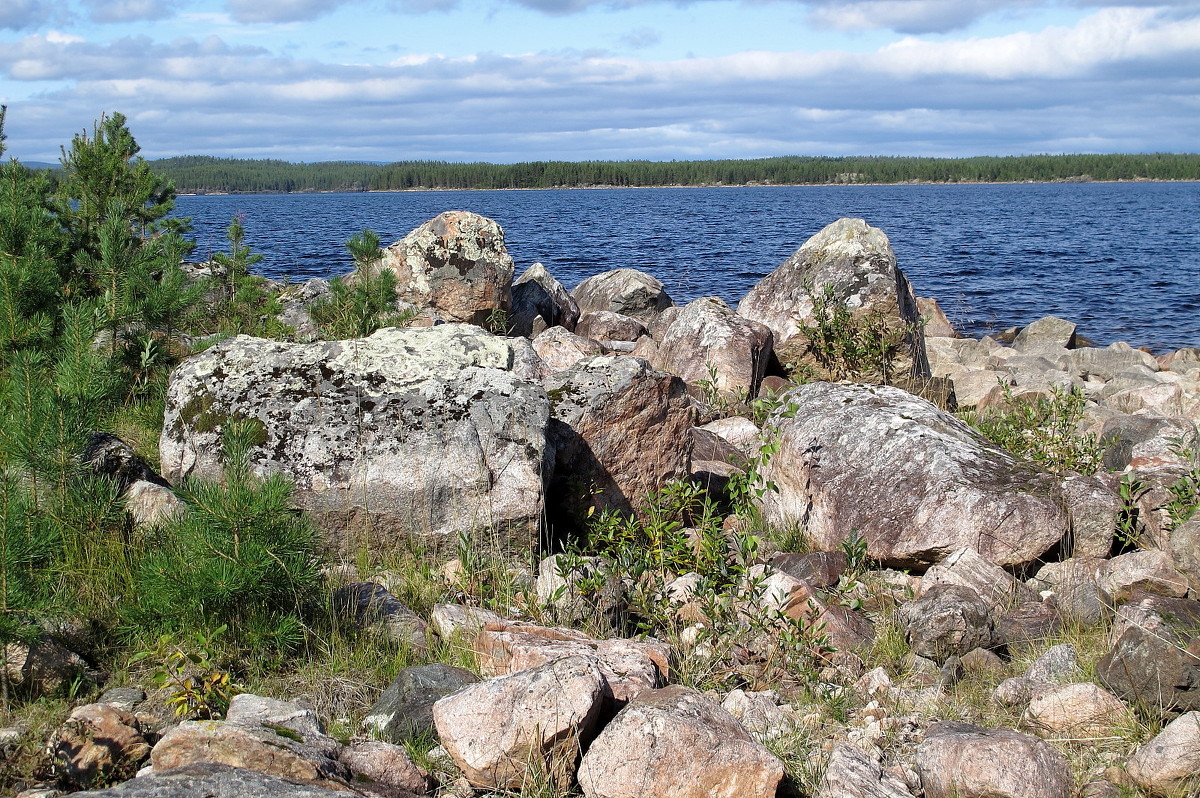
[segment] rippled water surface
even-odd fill
[[[1078,322],[1081,333],[1098,342],[1121,340],[1159,350],[1200,345],[1200,183],[699,188],[207,196],[180,196],[176,211],[193,218],[198,258],[225,248],[224,229],[234,214],[244,214],[249,246],[266,256],[258,269],[272,277],[330,277],[350,269],[343,242],[364,227],[375,229],[386,245],[439,212],[455,209],[475,211],[501,222],[518,272],[538,260],[570,288],[591,274],[619,267],[641,268],[662,280],[677,304],[703,295],[719,295],[732,304],[820,228],[842,216],[859,216],[886,232],[917,294],[937,298],[958,327],[973,336],[1055,314]]]

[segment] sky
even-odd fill
[[[1200,0],[1149,0],[1107,5],[1104,0],[293,0],[0,0],[0,103],[7,104],[8,155],[28,161],[57,161],[62,146],[105,113],[124,113],[145,157],[204,155],[296,161],[421,159],[481,161],[755,158],[782,155],[1011,155],[1040,153],[1200,151]]]

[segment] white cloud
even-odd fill
[[[329,13],[355,0],[227,0],[226,5],[229,12],[234,19],[240,22],[263,22],[286,23],[312,20]]]
[[[13,30],[17,31],[37,28],[65,14],[65,6],[62,2],[42,0],[4,0],[0,5],[0,30]]]
[[[104,111],[126,112],[147,155],[202,153],[311,160],[342,157],[384,160],[405,157],[498,160],[545,158],[722,157],[799,153],[964,154],[1094,150],[1194,150],[1200,91],[1200,20],[1143,8],[1102,9],[1070,27],[963,41],[933,41],[910,37],[867,54],[756,52],[661,62],[567,51],[516,55],[485,53],[464,57],[410,53],[386,65],[341,65],[281,57],[257,47],[233,46],[216,37],[161,43],[135,36],[104,44],[33,34],[0,49],[0,77],[41,88],[30,101],[10,104],[11,151],[26,158],[44,154],[27,148],[55,146]]]
[[[81,0],[88,9],[91,20],[101,23],[118,23],[145,20],[159,20],[173,15],[174,11],[166,0]]]

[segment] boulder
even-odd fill
[[[280,323],[292,329],[294,339],[298,341],[309,342],[319,338],[319,331],[311,315],[311,307],[315,302],[329,298],[332,294],[329,281],[321,278],[310,278],[302,283],[283,287],[276,296],[283,310],[276,316]]]
[[[545,365],[546,369],[552,373],[569,369],[580,361],[590,357],[603,354],[603,348],[596,342],[573,333],[560,326],[552,327],[537,335],[532,342],[533,348]]]
[[[251,729],[266,728],[295,738],[331,757],[336,757],[341,745],[324,733],[324,729],[314,711],[295,702],[243,693],[231,698],[225,719],[227,723]]]
[[[972,547],[984,559],[1001,567],[1031,562],[1059,543],[1069,525],[1056,479],[989,443],[964,423],[923,400],[894,387],[815,383],[795,389],[784,396],[795,415],[776,414],[772,419],[780,447],[761,472],[779,488],[762,496],[766,520],[780,527],[800,524],[816,549],[836,550],[854,529],[867,541],[867,553],[875,559],[897,567],[932,566],[957,549]]]
[[[564,554],[554,554],[542,560],[539,566],[535,587],[537,598],[541,605],[553,608],[560,618],[560,623],[581,624],[587,620],[612,613],[622,606],[624,587],[621,577],[614,569],[610,561],[601,557],[570,557]]]
[[[1054,607],[1039,601],[1026,601],[1011,608],[994,618],[995,644],[1007,646],[1010,650],[1025,645],[1039,643],[1062,631],[1062,618]]]
[[[989,613],[1000,613],[1023,601],[1029,601],[1037,599],[1032,591],[999,566],[985,560],[970,546],[951,553],[943,560],[930,568],[922,578],[921,587],[922,593],[941,584],[959,585],[974,591],[988,603]]]
[[[1115,728],[1128,723],[1130,715],[1128,706],[1109,692],[1090,682],[1063,685],[1050,685],[1034,690],[1023,718],[1023,724],[1032,728],[1041,736],[1064,734],[1084,738],[1111,734]]]
[[[383,250],[379,268],[391,270],[396,276],[396,298],[422,308],[430,308],[447,321],[484,325],[498,312],[507,312],[510,307],[514,264],[505,247],[503,230],[496,222],[476,214],[462,211],[449,211],[426,222]]]
[[[345,798],[349,794],[344,788],[338,789],[304,783],[226,764],[205,761],[147,775],[107,789],[73,793],[81,798],[195,798],[200,795],[209,798]]]
[[[679,310],[659,338],[654,366],[679,376],[691,385],[705,381],[711,382],[710,390],[729,400],[737,401],[755,397],[772,351],[772,334],[768,327],[739,316],[720,298],[704,297],[690,303]]]
[[[822,551],[809,552],[804,554],[792,553],[782,553],[771,558],[770,563],[771,567],[807,584],[819,588],[830,587],[837,584],[846,570],[847,560],[845,553],[840,550],[826,552]]]
[[[722,704],[723,708],[736,718],[755,740],[762,742],[796,732],[800,722],[798,714],[790,706],[780,706],[780,695],[773,690],[755,691],[748,692],[740,689],[736,689],[729,692]]]
[[[1180,598],[1187,595],[1188,586],[1186,578],[1174,568],[1171,556],[1167,552],[1156,550],[1141,550],[1120,555],[1102,563],[1097,571],[1097,582],[1112,604],[1127,603],[1136,592]]]
[[[695,413],[686,396],[685,384],[678,378],[655,370],[644,360],[625,356],[604,356],[587,359],[546,379],[544,385],[552,406],[550,439],[556,464],[555,477],[547,495],[555,498],[564,522],[585,517],[588,507],[626,512],[641,506],[648,496],[670,480],[687,474],[689,455],[689,430],[695,423]]]
[[[585,278],[570,294],[577,303],[581,314],[597,311],[610,311],[648,321],[652,320],[657,314],[673,305],[661,282],[646,273],[628,268],[621,268]]]
[[[890,773],[884,771],[880,764],[857,746],[844,741],[834,744],[825,772],[813,798],[912,798],[912,793],[904,782]]]
[[[1070,535],[1067,540],[1066,553],[1071,557],[1105,558],[1110,554],[1113,543],[1113,534],[1122,506],[1120,495],[1102,480],[1093,476],[1071,475],[1063,480],[1062,491],[1070,520]]]
[[[1154,471],[1164,468],[1187,468],[1189,463],[1174,451],[1177,441],[1193,433],[1194,427],[1185,419],[1163,417],[1156,414],[1143,412],[1136,414],[1117,414],[1105,420],[1096,435],[1104,447],[1103,465],[1106,470],[1119,471],[1129,468],[1142,472]]]
[[[937,300],[932,298],[915,297],[917,306],[922,322],[922,329],[926,339],[933,338],[944,338],[957,339],[962,337],[955,329]]]
[[[991,646],[993,639],[992,621],[987,601],[971,589],[958,585],[938,585],[926,591],[918,598],[900,605],[897,616],[914,653],[941,663],[951,656],[960,656],[978,647],[986,648]]]
[[[381,787],[413,794],[424,794],[427,787],[426,775],[414,763],[404,747],[380,741],[355,741],[342,750],[339,759],[353,772],[355,785]]]
[[[699,428],[717,435],[742,451],[751,451],[757,449],[759,442],[760,428],[751,420],[743,416],[731,416],[724,418],[718,419],[703,425]]]
[[[87,670],[87,664],[82,658],[53,639],[44,636],[28,645],[16,642],[4,644],[2,663],[5,678],[11,688],[17,686],[36,694],[52,692]]]
[[[106,704],[89,704],[75,708],[64,724],[56,733],[50,744],[50,751],[56,773],[63,782],[77,789],[103,785],[132,778],[152,749],[143,735],[138,719],[128,712]]]
[[[508,320],[512,334],[533,338],[549,328],[560,326],[568,330],[573,330],[580,316],[579,307],[562,284],[546,271],[541,263],[533,263],[513,284],[511,292],[512,300]]]
[[[329,749],[293,739],[301,735],[288,731],[280,733],[266,725],[244,726],[222,721],[184,721],[163,735],[151,752],[151,763],[156,773],[202,762],[215,762],[333,789],[343,788],[350,777],[349,769],[331,756]]]
[[[1062,685],[1076,681],[1083,676],[1075,648],[1070,644],[1061,644],[1049,648],[1032,663],[1026,671],[1025,676],[1033,682]]]
[[[478,681],[479,677],[464,669],[444,664],[436,663],[430,665],[405,667],[376,701],[362,722],[363,726],[386,740],[397,742],[434,732],[432,708],[436,701]]]
[[[614,342],[635,342],[647,334],[647,329],[641,320],[612,311],[591,311],[582,315],[575,327],[576,334],[591,340],[610,344]]]
[[[1147,596],[1119,608],[1110,637],[1114,640],[1112,647],[1096,665],[1096,674],[1101,682],[1120,697],[1167,711],[1191,711],[1200,709],[1200,601],[1152,596]]]
[[[1156,794],[1173,794],[1190,786],[1194,788],[1200,779],[1200,712],[1192,711],[1182,715],[1172,721],[1154,738],[1135,752],[1126,763],[1126,771],[1140,786]]]
[[[939,722],[928,728],[924,741],[917,747],[915,768],[921,779],[926,798],[1074,798],[1075,789],[1069,764],[1065,758],[1047,743],[1030,736],[1008,729],[990,729],[959,722]]]
[[[140,480],[129,485],[124,494],[124,505],[132,520],[135,527],[142,529],[152,529],[162,525],[183,513],[186,509],[186,503],[168,487],[152,481]]]
[[[1200,594],[1200,516],[1180,525],[1171,532],[1169,545],[1174,566],[1187,581],[1193,598]]]
[[[1014,339],[1012,347],[1015,351],[1025,354],[1038,354],[1045,353],[1057,355],[1066,349],[1074,349],[1076,345],[1076,324],[1050,315],[1025,326]]]
[[[642,694],[619,713],[595,739],[580,763],[578,780],[586,798],[641,798],[645,796],[671,796],[675,798],[773,798],[784,773],[782,763],[751,736],[737,720],[713,700],[689,688],[675,685]]]
[[[738,315],[768,326],[774,335],[775,352],[789,351],[781,359],[814,363],[808,340],[798,336],[801,326],[814,323],[814,296],[821,298],[827,290],[832,301],[846,307],[854,318],[872,317],[880,319],[884,329],[902,339],[900,350],[888,366],[890,373],[900,375],[927,376],[929,372],[924,336],[920,330],[920,313],[909,283],[896,264],[896,258],[886,235],[861,219],[843,218],[831,224],[812,237],[777,268],[751,288],[738,307]]]
[[[603,676],[605,696],[619,703],[627,702],[640,693],[659,686],[669,672],[670,648],[652,638],[637,640],[617,638],[597,640],[572,629],[539,626],[529,623],[504,621],[490,624],[479,632],[473,644],[481,673],[487,676],[503,676],[572,657],[583,657],[595,663]]]
[[[461,532],[488,533],[528,550],[539,528],[543,503],[543,481],[551,463],[545,446],[550,404],[543,390],[529,380],[539,378],[541,366],[528,341],[495,337],[472,325],[445,325],[421,329],[383,329],[361,340],[291,344],[238,335],[184,361],[171,375],[160,451],[165,475],[174,480],[190,476],[221,477],[221,435],[231,419],[247,420],[257,436],[248,456],[256,474],[283,473],[295,484],[294,501],[312,513],[342,551],[354,551],[360,543],[380,544],[394,535],[451,536]]]
[[[564,785],[573,771],[581,749],[591,737],[601,709],[605,681],[595,660],[585,657],[568,657],[545,665],[471,685],[434,703],[433,718],[441,743],[472,786],[487,789],[519,789],[532,779]]]
[[[1108,598],[1098,586],[1098,571],[1102,561],[1098,559],[1072,558],[1058,563],[1048,563],[1039,570],[1032,583],[1038,591],[1049,591],[1052,600],[1063,617],[1089,625],[1097,624],[1109,614]]]
[[[1124,343],[1118,342],[1105,348],[1087,347],[1070,350],[1060,360],[1064,368],[1072,374],[1081,377],[1095,376],[1107,381],[1112,379],[1130,367],[1143,366],[1157,371],[1158,365],[1154,357],[1148,353],[1135,349]]]
[[[428,647],[427,625],[416,613],[400,601],[381,585],[373,582],[354,582],[334,588],[331,599],[333,611],[341,618],[363,628],[369,627],[379,630],[396,642],[408,645],[417,650],[423,650]]]

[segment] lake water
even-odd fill
[[[1118,184],[1058,184],[690,188],[200,196],[180,196],[176,213],[193,217],[197,259],[227,248],[223,232],[234,214],[244,214],[248,245],[265,256],[258,269],[266,275],[297,280],[341,274],[351,267],[343,242],[365,226],[377,231],[386,245],[444,210],[470,210],[501,223],[518,274],[537,260],[570,288],[594,273],[621,267],[639,268],[658,277],[678,304],[705,295],[719,295],[734,306],[748,289],[824,226],[842,216],[862,217],[888,234],[901,267],[920,296],[936,297],[961,331],[976,336],[1053,314],[1078,322],[1080,332],[1100,344],[1120,340],[1159,351],[1200,344],[1200,183],[1126,183]]]

